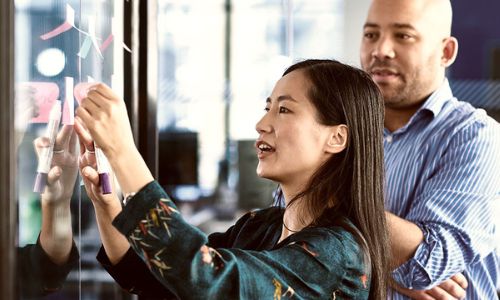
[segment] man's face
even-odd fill
[[[384,96],[386,107],[397,109],[412,107],[418,105],[440,85],[444,76],[444,68],[441,64],[442,50],[442,40],[434,25],[435,14],[425,2],[420,0],[374,0],[370,8],[364,28],[364,32],[361,47],[361,63],[364,70],[370,73]]]

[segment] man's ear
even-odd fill
[[[458,50],[458,42],[456,38],[454,37],[448,37],[443,40],[443,54],[441,59],[441,63],[444,68],[448,67],[453,64],[457,56]]]
[[[325,152],[334,154],[335,153],[340,153],[346,148],[348,140],[348,128],[344,123],[339,125],[331,126],[331,130],[327,142],[325,146]]]

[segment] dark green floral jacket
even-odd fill
[[[369,292],[369,279],[363,259],[363,254],[352,234],[340,227],[322,228],[306,228],[277,243],[281,235],[283,208],[275,207],[248,213],[226,232],[207,235],[184,221],[176,207],[157,182],[151,182],[135,195],[113,222],[116,228],[128,238],[131,248],[121,261],[112,267],[103,249],[98,253],[98,259],[121,286],[145,299],[306,299],[367,299]]]

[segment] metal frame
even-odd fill
[[[0,299],[15,299],[16,292],[14,284],[15,282],[16,259],[15,240],[17,230],[16,205],[16,176],[15,169],[16,167],[14,137],[14,34],[14,0],[5,0],[0,7],[0,118],[0,219]]]
[[[158,147],[157,112],[157,81],[158,75],[157,71],[158,61],[156,33],[157,19],[157,0],[137,0],[135,1],[125,2],[124,17],[124,42],[132,44],[132,54],[126,54],[124,58],[124,97],[126,101],[135,141],[138,149],[156,179],[158,175]]]

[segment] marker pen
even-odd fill
[[[109,194],[112,192],[110,178],[109,173],[110,175],[110,168],[109,163],[107,159],[101,149],[94,143],[95,156],[96,158],[97,169],[99,176],[99,181],[102,193],[105,194]]]
[[[61,116],[61,101],[56,100],[50,111],[46,134],[45,136],[49,139],[49,146],[41,149],[41,151],[38,162],[37,174],[34,186],[34,192],[43,193],[45,189],[47,183],[48,173],[50,169],[52,161],[54,144],[58,133]]]

